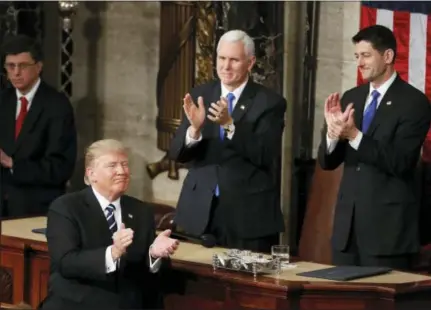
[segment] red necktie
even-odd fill
[[[15,131],[15,139],[17,139],[22,128],[26,115],[27,115],[28,103],[27,99],[24,97],[20,97],[21,105],[20,111],[17,120],[16,118]]]

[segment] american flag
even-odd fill
[[[362,1],[361,5],[360,24],[360,29],[377,24],[384,25],[393,31],[397,41],[397,52],[395,68],[401,78],[408,82],[426,94],[431,101],[431,2],[419,1]],[[427,162],[431,162],[431,129],[423,146],[422,155],[422,159]],[[363,81],[358,70],[358,84],[361,84]]]

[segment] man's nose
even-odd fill
[[[12,71],[12,74],[15,75],[20,75],[21,71],[20,67],[19,66],[15,66]]]
[[[119,174],[124,174],[125,172],[125,168],[121,165],[117,165],[116,168],[116,173]]]

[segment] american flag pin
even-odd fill
[[[390,105],[393,103],[390,101],[389,101],[385,104]]]
[[[246,108],[244,107],[246,106],[242,105],[239,107],[243,110]]]
[[[133,215],[132,214],[128,214],[129,219],[130,218],[133,218]]]

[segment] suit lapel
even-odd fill
[[[354,103],[354,107],[355,111],[354,115],[355,123],[358,129],[362,130],[362,125],[364,109],[366,101],[368,100],[369,88],[369,84],[368,84],[358,89],[358,101]]]
[[[134,222],[134,218],[135,216],[131,206],[130,205],[124,198],[125,197],[121,197],[120,203],[121,205],[121,211],[122,221],[124,224],[126,228],[130,228],[134,230],[135,228]]]
[[[14,153],[16,152],[22,143],[26,136],[31,130],[36,123],[43,109],[43,84],[42,81],[31,103],[31,105],[27,115],[24,121],[22,128],[18,137],[15,144],[15,148]]]
[[[249,79],[249,80],[244,89],[238,100],[232,113],[232,117],[234,120],[234,122],[239,122],[246,113],[250,108],[253,103],[253,100],[252,100],[255,95],[256,91],[256,87],[257,87],[254,82]]]
[[[110,229],[109,229],[107,220],[97,199],[93,192],[92,188],[90,187],[84,190],[85,192],[85,201],[87,205],[89,213],[93,223],[94,227],[95,235],[100,233],[100,237],[104,239],[108,244],[112,243],[112,235]]]
[[[384,120],[393,108],[393,106],[392,102],[397,100],[396,99],[396,93],[397,85],[401,80],[397,75],[397,77],[390,87],[388,89],[380,102],[380,103],[377,109],[374,117],[367,132],[367,134],[372,135],[378,127],[380,124],[382,120]]]

